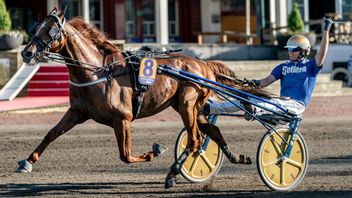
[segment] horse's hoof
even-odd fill
[[[152,147],[153,151],[154,152],[156,156],[160,155],[166,151],[167,150],[169,149],[165,146],[154,143]]]
[[[21,173],[30,173],[32,170],[32,165],[29,161],[25,160],[22,160],[18,162],[19,167],[17,168],[16,172]]]
[[[252,164],[252,160],[251,159],[248,155],[244,154],[242,154],[239,156],[240,160],[236,163],[241,164],[249,165]]]
[[[165,185],[165,189],[166,189],[176,186],[176,178],[170,178],[166,180]]]

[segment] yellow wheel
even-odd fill
[[[273,130],[264,136],[261,141],[258,148],[257,157],[257,167],[260,175],[264,183],[270,188],[274,190],[281,191],[287,191],[291,190],[297,186],[303,179],[306,173],[308,166],[308,151],[307,146],[302,136],[299,132],[296,133],[295,138],[290,156],[287,158],[283,156],[283,154],[287,147],[287,145]],[[288,142],[291,136],[289,132],[287,127],[279,127],[281,128],[274,129]]]
[[[204,182],[208,180],[217,174],[221,167],[223,162],[223,154],[221,150],[215,142],[209,139],[209,143],[206,150],[196,151],[190,154],[183,165],[181,169],[181,173],[185,179],[191,182]],[[187,132],[184,128],[178,136],[177,141],[175,147],[175,158],[178,159],[178,158],[186,148],[187,144],[187,139],[188,137]],[[201,137],[202,145],[205,141],[205,137]]]

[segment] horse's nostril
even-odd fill
[[[24,56],[27,58],[31,58],[33,55],[33,53],[29,51],[25,52]]]

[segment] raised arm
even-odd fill
[[[331,26],[333,22],[332,19],[328,18],[329,19],[325,19],[324,24],[324,29],[322,35],[322,39],[321,43],[320,48],[315,57],[316,62],[319,67],[321,67],[322,66],[328,51],[329,41],[329,33]]]

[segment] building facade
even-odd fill
[[[38,0],[34,1],[18,0],[5,0],[6,4],[11,16],[14,29],[24,29],[29,33],[33,31],[33,24],[37,21],[43,20],[50,11],[55,7],[62,9],[68,5],[66,16],[69,19],[75,16],[82,16],[88,21],[103,30],[111,39],[118,40],[124,40],[130,43],[192,43],[197,42],[198,34],[210,32],[214,33],[227,32],[231,32],[235,34],[229,35],[228,42],[244,43],[243,38],[247,38],[248,35],[254,35],[254,43],[264,43],[265,39],[263,34],[268,34],[264,30],[270,28],[284,27],[287,26],[287,18],[292,8],[292,2],[298,3],[300,10],[305,22],[322,18],[322,17],[331,15],[338,16],[344,20],[351,20],[352,14],[352,0],[289,0],[285,1],[279,0]],[[210,35],[205,38],[205,42],[219,42],[219,36],[215,35]],[[306,25],[306,31],[316,31],[317,27]],[[274,35],[276,30],[269,33]],[[161,39],[166,37],[166,41]],[[285,31],[279,29],[276,31]]]

